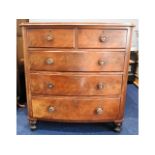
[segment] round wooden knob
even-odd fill
[[[46,39],[49,41],[53,40],[53,36],[51,35],[47,35]]]
[[[104,84],[102,83],[98,83],[97,86],[98,89],[100,90],[104,88]]]
[[[54,60],[52,58],[48,58],[46,61],[46,64],[50,65],[54,63]]]
[[[101,67],[102,66],[105,64],[105,61],[101,59],[98,61],[98,63]]]
[[[99,115],[103,113],[103,108],[99,107],[97,108],[96,109],[96,113]]]
[[[48,83],[48,88],[50,88],[50,89],[54,87],[54,84],[50,83]]]
[[[99,39],[100,39],[100,42],[106,42],[108,39],[108,37],[103,35],[101,35]]]
[[[51,106],[48,108],[48,112],[50,112],[50,113],[55,111],[55,107]]]

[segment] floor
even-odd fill
[[[126,103],[125,118],[122,127],[122,131],[119,133],[115,133],[112,129],[112,124],[110,123],[104,123],[106,124],[101,123],[97,123],[93,124],[89,123],[88,124],[76,123],[63,123],[43,122],[38,122],[38,129],[32,132],[29,128],[27,118],[27,112],[26,108],[24,109],[17,109],[17,135],[137,135],[138,133],[138,88],[132,84],[129,84],[127,90],[127,98]]]

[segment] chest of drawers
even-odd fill
[[[36,129],[37,120],[72,122],[113,122],[115,131],[120,131],[124,113],[127,82],[128,62],[129,62],[131,38],[133,25],[131,24],[94,23],[26,23],[21,25],[22,29],[24,46],[24,55],[25,71],[27,95],[28,115],[30,127],[32,129]]]

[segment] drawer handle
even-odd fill
[[[101,67],[102,66],[105,64],[105,61],[101,59],[98,61],[98,63]]]
[[[55,111],[55,107],[51,106],[48,108],[48,112],[50,112],[50,113]]]
[[[100,38],[100,42],[107,42],[108,41],[108,37],[103,35],[101,35]]]
[[[50,65],[54,63],[54,60],[52,58],[48,58],[46,61],[46,64]]]
[[[99,107],[97,108],[96,109],[96,114],[101,115],[103,112],[103,108]]]
[[[50,89],[54,87],[54,84],[50,83],[48,83],[48,88],[50,88]]]
[[[49,41],[53,40],[53,36],[51,35],[47,35],[46,39]]]
[[[100,90],[104,88],[104,84],[102,83],[98,83],[97,86],[98,89]]]

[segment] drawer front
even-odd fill
[[[127,34],[127,30],[119,30],[101,29],[79,29],[78,32],[78,47],[81,48],[125,48],[126,46]]]
[[[113,98],[93,97],[88,97],[90,98],[82,97],[51,97],[53,98],[47,97],[38,98],[33,96],[32,101],[32,105],[33,117],[38,118],[53,120],[76,121],[96,121],[109,120],[116,119],[117,115],[119,111],[119,107],[120,99],[118,98]]]
[[[63,48],[73,48],[75,43],[75,37],[74,33],[75,33],[73,29],[29,29],[27,33],[28,33],[27,35],[28,47],[32,47],[30,48],[37,47],[45,47],[58,48],[56,47]]]
[[[31,70],[42,71],[40,70],[53,71],[123,71],[124,61],[124,56],[125,58],[124,52],[87,52],[83,51],[79,52],[73,52],[71,51],[67,52],[55,51],[49,52],[45,51],[43,52],[32,52],[30,55],[30,66]]]
[[[47,95],[45,94],[58,95],[119,95],[121,91],[122,75],[106,75],[99,73],[95,74],[77,73],[59,73],[47,74],[31,73],[30,78],[31,76],[31,88],[32,94],[42,94]]]

